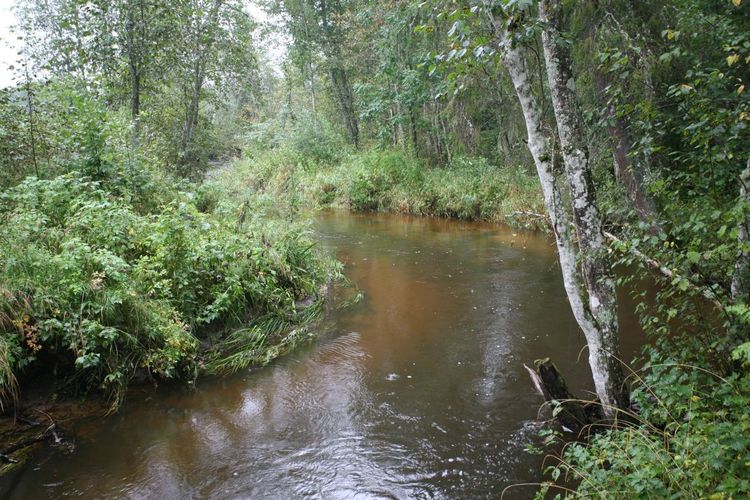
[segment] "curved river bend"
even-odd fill
[[[356,215],[334,212],[320,216],[317,226],[322,242],[346,264],[346,273],[364,294],[364,299],[349,309],[332,312],[321,327],[320,339],[264,369],[223,379],[200,381],[196,391],[175,388],[135,391],[119,414],[78,429],[77,451],[71,455],[45,449],[28,466],[0,482],[2,496],[19,499],[70,496],[93,498],[251,498],[256,499],[327,498],[497,498],[507,485],[541,480],[542,458],[525,453],[524,446],[535,437],[539,401],[521,364],[551,355],[578,393],[590,387],[585,352],[578,357],[584,343],[566,302],[552,241],[541,234],[516,232],[493,225],[391,215]],[[624,355],[630,359],[642,340],[636,326],[624,320]],[[532,490],[520,488],[509,491],[511,498],[532,496]]]

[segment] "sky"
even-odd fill
[[[12,84],[12,79],[13,73],[7,66],[15,64],[17,53],[15,35],[10,32],[11,27],[16,23],[16,18],[12,10],[14,4],[14,0],[0,0],[0,89]]]
[[[16,64],[17,52],[16,34],[11,33],[11,27],[16,24],[17,20],[13,10],[16,0],[0,0],[0,89],[13,84],[13,71],[8,67]],[[273,41],[268,39],[262,48],[269,57],[273,66],[278,66],[285,53],[285,43],[282,38],[274,37]],[[245,1],[248,11],[258,22],[266,22],[271,21],[263,10],[250,1]]]

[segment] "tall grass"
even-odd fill
[[[541,191],[535,175],[522,167],[503,167],[490,164],[486,159],[473,157],[459,157],[442,166],[430,166],[402,150],[372,149],[361,152],[344,152],[333,162],[329,156],[317,163],[313,158],[302,161],[296,152],[291,152],[285,146],[274,149],[261,151],[251,150],[232,172],[235,182],[276,199],[311,208],[340,207],[358,211],[383,211],[407,214],[499,222],[514,226],[546,228],[545,219],[534,215],[544,213]]]

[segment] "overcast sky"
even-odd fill
[[[14,5],[14,0],[0,0],[0,88],[8,86],[12,83],[12,73],[7,67],[15,63],[17,55],[17,50],[15,46],[15,35],[10,33],[11,26],[16,23],[16,19],[11,7]]]
[[[0,0],[0,89],[13,84],[13,72],[8,67],[16,64],[17,52],[16,34],[11,33],[11,28],[17,21],[13,11],[15,0]],[[265,40],[261,49],[268,55],[272,63],[279,64],[285,52],[284,42],[282,38],[275,37],[271,40]],[[266,13],[251,1],[246,1],[249,13],[257,20],[263,22],[268,21]]]

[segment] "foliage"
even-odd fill
[[[444,167],[430,167],[402,150],[386,149],[375,149],[343,156],[337,163],[315,162],[313,157],[300,160],[294,151],[281,146],[279,148],[254,155],[246,159],[237,167],[238,183],[250,186],[278,200],[291,199],[293,203],[320,207],[337,206],[359,211],[378,210],[418,215],[452,217],[470,220],[492,220],[516,226],[546,228],[544,217],[537,216],[543,209],[538,184],[535,177],[521,168],[500,168],[481,158],[458,157]]]
[[[12,97],[10,106],[24,111],[16,116],[6,115],[9,121],[18,123],[13,140],[37,141],[43,149],[52,149],[65,145],[55,131],[79,132],[79,126],[60,127],[71,119],[86,128],[85,119],[96,119],[93,113],[81,114],[81,95],[85,105],[96,105],[98,111],[126,111],[130,116],[130,140],[133,145],[143,144],[156,153],[164,165],[184,176],[196,177],[205,171],[208,159],[221,153],[222,141],[213,131],[213,124],[222,116],[248,103],[248,92],[257,83],[256,62],[252,42],[254,24],[239,2],[218,0],[189,0],[178,2],[131,0],[110,0],[83,4],[75,0],[20,0],[17,8],[24,47],[20,56],[16,88],[7,90]],[[67,159],[60,159],[50,150],[46,159],[68,167]],[[80,115],[68,117],[58,112],[68,108]],[[59,91],[61,82],[74,91]],[[0,112],[6,103],[0,98]],[[234,101],[234,106],[225,105],[226,101]],[[36,166],[46,158],[39,156]],[[42,73],[49,81],[38,78]]]
[[[637,381],[633,399],[640,409],[633,422],[595,434],[588,445],[576,443],[566,445],[558,463],[548,470],[554,480],[560,478],[578,484],[575,496],[612,496],[622,498],[647,496],[692,498],[712,495],[717,498],[734,498],[746,496],[750,490],[748,467],[750,460],[750,417],[746,410],[750,397],[748,376],[736,374],[723,378],[698,366],[685,364],[666,358],[659,351],[652,351],[652,358],[635,376]],[[538,497],[547,491],[556,491],[552,483],[546,483]]]
[[[140,214],[132,203],[135,197],[105,189],[105,184],[73,172],[48,180],[29,178],[3,193],[0,202],[0,246],[3,256],[0,323],[6,355],[3,360],[15,375],[32,366],[53,365],[82,379],[86,385],[99,386],[119,394],[136,371],[143,369],[160,378],[195,377],[202,365],[199,338],[221,343],[221,336],[205,337],[209,332],[229,332],[242,325],[252,325],[257,318],[275,318],[279,325],[299,323],[295,313],[295,300],[318,296],[318,287],[328,279],[330,269],[312,250],[312,245],[296,226],[255,223],[238,228],[237,213],[223,202],[213,212],[203,213],[197,207],[208,208],[204,197],[163,187],[171,201]],[[11,380],[5,375],[2,388],[9,389]]]
[[[626,242],[615,246],[629,281],[656,282],[655,287],[637,293],[639,321],[652,340],[642,369],[634,373],[633,412],[623,425],[594,435],[588,444],[569,444],[550,471],[553,479],[564,478],[578,486],[571,494],[585,496],[663,496],[732,498],[749,494],[747,406],[750,399],[748,373],[748,297],[730,289],[734,277],[748,271],[738,268],[738,256],[747,251],[747,243],[740,238],[747,214],[746,200],[740,197],[741,173],[748,163],[748,98],[744,88],[749,76],[747,6],[739,2],[657,2],[649,12],[615,10],[616,17],[605,20],[597,69],[606,72],[609,83],[605,91],[615,115],[601,119],[623,123],[633,141],[630,160],[648,165],[649,192],[658,205],[654,221],[635,222],[631,207],[614,201],[609,214]]]
[[[248,145],[253,155],[273,149],[281,150],[286,161],[304,166],[329,165],[339,162],[349,149],[348,145],[337,129],[324,118],[307,115],[296,116],[292,123],[284,123],[278,119],[256,124],[251,127],[248,136]]]
[[[165,379],[226,372],[266,362],[308,337],[303,325],[320,314],[320,288],[338,269],[317,252],[304,220],[303,206],[377,210],[545,227],[540,189],[531,171],[525,124],[498,50],[495,23],[512,31],[511,43],[522,46],[544,127],[555,130],[539,41],[545,25],[537,21],[535,1],[270,0],[264,3],[290,42],[288,56],[277,69],[256,56],[257,27],[237,0],[101,0],[21,0],[19,10],[23,43],[15,86],[0,90],[0,387],[7,399],[16,393],[18,379],[36,369],[56,370],[85,387],[101,387],[118,395],[137,371]],[[589,444],[569,444],[551,473],[554,480],[567,476],[584,496],[747,496],[750,309],[748,297],[734,294],[731,285],[750,246],[741,233],[750,212],[739,177],[750,160],[750,15],[742,0],[557,1],[570,28],[561,35],[572,51],[576,90],[586,124],[599,198],[604,200],[607,228],[622,240],[612,248],[631,280],[655,283],[637,296],[640,322],[652,340],[645,363],[633,376],[635,406],[629,422],[594,435]],[[196,187],[209,162],[245,148],[243,161]],[[653,204],[645,215],[633,207],[637,190]]]

